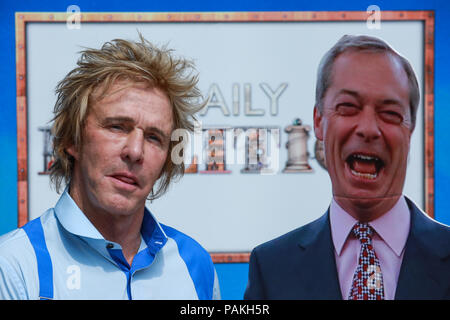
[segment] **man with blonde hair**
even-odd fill
[[[59,192],[63,183],[67,185],[55,207],[48,210],[40,217],[0,238],[0,299],[216,299],[220,297],[216,272],[210,256],[196,241],[177,230],[159,223],[145,206],[146,200],[159,198],[167,189],[173,179],[182,175],[184,171],[183,164],[176,164],[171,161],[172,142],[170,133],[177,128],[192,130],[194,115],[202,106],[193,64],[188,60],[174,57],[170,49],[156,47],[140,36],[140,41],[135,42],[118,39],[105,43],[101,49],[88,49],[83,52],[77,66],[58,84],[52,131],[55,162],[51,167],[51,181]]]

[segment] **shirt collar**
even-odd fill
[[[357,220],[347,213],[339,205],[333,197],[330,207],[330,221],[333,241],[336,252],[340,256],[342,249],[351,230]]]
[[[104,239],[100,233],[89,220],[77,205],[71,197],[68,192],[67,186],[66,188],[55,206],[55,213],[59,221],[66,230],[71,233],[79,236],[88,238],[97,239]]]
[[[393,208],[378,218],[369,222],[369,223],[384,242],[394,251],[397,256],[400,256],[405,246],[410,228],[410,213],[404,196],[401,196]],[[340,255],[343,247],[353,226],[358,221],[340,207],[333,197],[333,199],[330,208],[330,221],[334,246],[338,255]]]
[[[68,188],[66,188],[55,206],[55,213],[62,226],[69,232],[81,237],[99,240],[105,240],[101,234],[89,220],[68,193]],[[167,236],[158,222],[151,212],[146,207],[145,210],[141,230],[141,235],[147,245],[156,251],[165,244],[167,240]]]
[[[392,209],[391,209],[385,214],[374,220],[369,223],[389,247],[395,252],[397,256],[400,256],[406,244],[410,228],[410,212],[404,196],[401,196]]]

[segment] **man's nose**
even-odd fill
[[[121,155],[123,159],[133,162],[142,162],[144,155],[144,133],[140,130],[135,129],[129,133],[126,139],[126,142],[122,150],[122,154]]]
[[[356,129],[356,134],[367,142],[377,139],[382,135],[380,130],[376,112],[372,107],[366,106],[368,107],[363,108],[362,113],[361,111],[360,117],[358,117],[356,121],[358,121]]]

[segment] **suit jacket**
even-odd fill
[[[336,265],[328,211],[321,218],[255,248],[251,253],[249,268],[249,280],[243,299],[303,299],[307,300],[324,299],[329,300],[342,299]],[[450,228],[429,218],[408,199],[406,199],[411,213],[411,226],[406,245],[397,285],[395,299],[450,299]]]

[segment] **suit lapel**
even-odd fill
[[[405,300],[406,299],[443,299],[448,289],[448,281],[442,281],[443,277],[448,277],[448,266],[444,262],[445,258],[449,256],[448,246],[443,243],[447,237],[440,233],[440,229],[434,225],[438,225],[423,214],[409,199],[406,199],[411,213],[411,228],[406,245],[402,264],[397,285],[395,299]]]
[[[324,299],[328,300],[337,299],[342,299],[337,272],[329,219],[329,212],[327,211],[323,216],[308,226],[301,235],[298,244],[300,252],[298,262],[299,278],[305,299]]]

